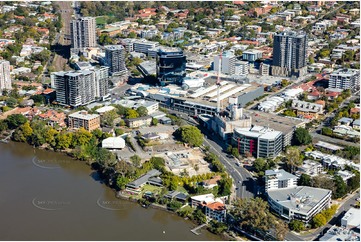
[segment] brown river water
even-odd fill
[[[134,240],[159,240],[163,241],[178,240],[220,240],[221,238],[203,229],[201,231],[201,235],[195,235],[190,230],[195,227],[193,223],[168,212],[150,208],[146,209],[134,203],[115,198],[113,191],[101,183],[96,173],[89,168],[84,162],[76,161],[63,154],[36,149],[26,144],[20,143],[12,143],[6,144],[0,143],[0,240]]]

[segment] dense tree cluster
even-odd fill
[[[274,231],[275,236],[277,240],[284,240],[285,234],[288,232],[286,224],[282,221],[278,219],[269,211],[269,207],[267,202],[258,197],[257,198],[243,199],[239,199],[234,203],[234,207],[231,213],[239,222],[239,226],[249,231],[253,231],[261,235],[265,234],[269,231]]]
[[[316,228],[326,225],[326,224],[333,216],[336,212],[338,207],[337,205],[333,205],[329,208],[324,210],[313,217],[312,221],[312,225],[315,229]]]
[[[190,146],[197,147],[201,146],[203,142],[203,135],[199,129],[197,127],[188,125],[187,126],[183,126],[179,128],[174,132],[174,136],[178,139],[185,143],[189,144]]]

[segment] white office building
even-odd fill
[[[238,75],[248,75],[249,73],[249,63],[246,61],[239,61],[235,63],[235,73],[233,74]]]
[[[278,170],[266,170],[265,175],[265,190],[266,192],[279,189],[282,188],[289,188],[296,187],[297,183],[298,177],[290,173],[289,173],[282,169]]]
[[[220,66],[220,61],[221,63],[221,73],[231,75],[235,74],[235,66],[236,58],[233,52],[227,51],[225,53],[224,51],[221,58],[219,55],[218,55],[214,57],[214,70],[217,71],[219,70]],[[221,59],[223,60],[220,60]]]
[[[9,90],[13,87],[11,85],[10,68],[10,62],[5,60],[0,60],[0,91],[5,90]]]
[[[148,50],[151,49],[158,47],[159,47],[159,43],[158,42],[148,41],[144,39],[135,39],[135,41],[133,41],[133,51],[136,52],[141,53],[148,54]]]
[[[332,191],[326,189],[316,188],[304,186],[295,186],[297,187],[275,189],[268,192],[268,201],[270,208],[276,212],[280,216],[288,220],[296,219],[308,223],[313,217],[324,209],[330,207],[331,197]]]

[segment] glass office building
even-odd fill
[[[156,61],[157,65],[157,78],[159,83],[163,86],[171,83],[178,84],[182,83],[183,79],[186,75],[186,57],[181,49],[177,48],[162,48],[164,47],[158,49]]]

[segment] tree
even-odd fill
[[[353,191],[359,188],[360,186],[360,175],[358,171],[355,176],[354,176],[349,179],[348,178],[347,184],[348,189],[349,187],[349,191]]]
[[[119,117],[116,111],[114,110],[110,110],[112,111],[105,112],[102,117],[101,120],[102,118],[102,125],[107,126],[113,127],[114,125],[114,120]]]
[[[6,101],[7,106],[12,107],[10,108],[14,108],[17,104],[17,100],[14,98],[13,97],[9,97]]]
[[[116,180],[116,184],[118,188],[118,189],[123,190],[125,189],[126,184],[128,184],[130,180],[127,177],[123,176],[118,176]]]
[[[304,223],[298,220],[292,220],[289,224],[289,228],[294,231],[297,232],[303,231],[305,228],[305,227]]]
[[[127,119],[138,118],[139,116],[139,115],[137,111],[133,109],[128,109],[126,112],[126,117]]]
[[[90,140],[92,138],[92,134],[88,131],[81,127],[74,133],[73,144],[72,143],[73,147],[74,147],[78,145],[82,146],[83,145],[87,144]]]
[[[301,175],[299,180],[298,181],[298,185],[301,186],[311,186],[311,176],[307,174],[306,175],[305,173]]]
[[[293,110],[292,110],[286,109],[288,110],[285,110],[283,114],[286,116],[295,117],[297,116]]]
[[[7,124],[10,129],[14,129],[20,126],[21,125],[25,124],[27,121],[26,117],[25,117],[21,114],[11,114],[13,115],[9,115],[6,119]]]
[[[51,127],[47,127],[46,131],[44,133],[45,142],[53,146],[55,146],[55,138],[58,134],[59,132],[53,128]]]
[[[142,106],[141,106],[136,109],[136,110],[139,116],[142,117],[146,116],[148,115],[148,111],[146,107]]]
[[[215,220],[211,220],[209,223],[210,226],[209,229],[212,233],[217,234],[221,234],[227,230],[227,225],[223,223],[221,223]]]
[[[111,37],[109,35],[105,34],[101,34],[99,37],[99,44],[102,45],[108,45],[113,43],[113,41]]]
[[[232,148],[231,152],[232,156],[236,157],[237,158],[241,157],[240,156],[238,149],[239,148],[233,147],[235,148]]]
[[[279,241],[284,241],[285,239],[285,237],[288,232],[288,227],[286,223],[281,220],[276,220],[275,224],[274,224],[273,228],[275,231],[276,239]]]
[[[326,218],[323,216],[325,215],[323,215],[319,213],[320,214],[315,215],[312,220],[312,226],[315,228],[317,228],[325,225],[327,222]]]
[[[254,169],[258,172],[256,173],[263,172],[265,171],[266,164],[266,160],[262,158],[258,158],[254,161],[253,165]]]
[[[206,223],[207,220],[205,215],[200,209],[196,209],[195,211],[194,209],[193,216],[194,220],[199,224],[203,224]]]
[[[29,98],[31,99],[35,102],[34,103],[40,104],[44,104],[45,103],[45,99],[44,96],[40,95],[34,95]]]
[[[113,165],[116,163],[116,158],[115,154],[106,149],[102,148],[98,148],[98,151],[96,152],[95,159],[101,166],[106,167]]]
[[[72,133],[64,132],[60,132],[56,137],[56,149],[65,149],[69,148],[72,143],[73,135]]]
[[[167,205],[169,206],[167,206],[169,210],[175,211],[182,207],[183,204],[181,202],[177,201],[172,201]]]
[[[347,194],[347,186],[343,179],[340,176],[336,175],[334,177],[334,182],[336,186],[335,191],[332,195],[335,198],[341,198]]]
[[[333,132],[332,129],[331,129],[327,127],[323,127],[321,130],[321,132],[323,135],[332,136]]]
[[[0,120],[0,132],[4,131],[8,129],[8,125],[6,121],[4,120]]]
[[[296,129],[294,135],[294,141],[296,145],[306,145],[311,143],[312,142],[312,138],[308,131],[304,128],[300,127]]]
[[[324,174],[320,175],[319,175],[312,177],[311,182],[311,186],[314,187],[326,189],[331,190],[333,194],[335,191],[335,184],[333,180],[326,175],[322,175]]]
[[[231,212],[239,221],[240,226],[245,228],[251,231],[260,231],[264,232],[268,231],[278,225],[282,226],[282,223],[269,211],[267,202],[258,197],[257,198],[239,199],[235,201],[233,210]],[[284,235],[284,231],[278,236]]]
[[[151,125],[153,126],[157,126],[158,124],[158,119],[154,118],[152,118]]]
[[[288,147],[286,150],[285,154],[286,164],[290,167],[290,171],[293,172],[294,172],[296,167],[302,165],[302,162],[300,150],[296,147]]]
[[[153,168],[156,169],[161,170],[165,165],[165,160],[163,158],[159,157],[151,157],[151,159],[149,161]]]
[[[131,32],[128,34],[128,38],[136,38],[137,36],[138,35],[134,32]]]
[[[201,132],[197,127],[188,125],[179,128],[175,131],[174,136],[179,139],[179,137],[181,141],[187,143],[192,146],[194,147],[198,147],[202,145],[203,141],[203,136]]]
[[[217,182],[219,187],[218,190],[218,195],[221,196],[227,196],[231,194],[232,183],[232,179],[229,177],[225,177],[223,178]]]
[[[139,167],[141,159],[138,155],[134,154],[136,155],[131,156],[130,159],[133,164],[135,167]]]

